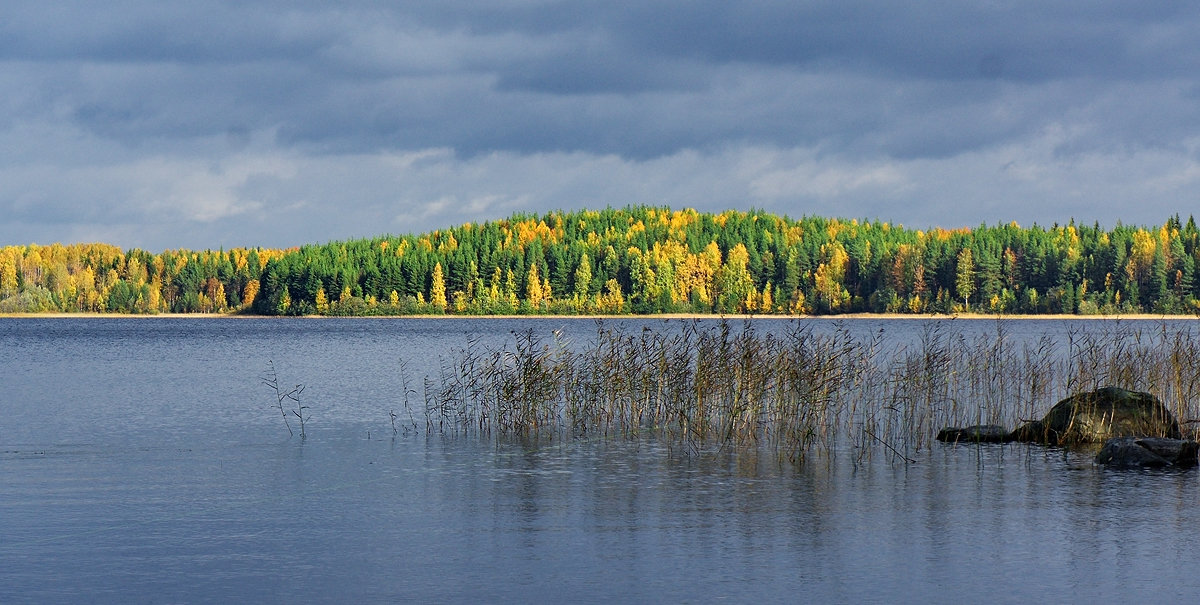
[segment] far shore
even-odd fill
[[[949,314],[913,314],[857,313],[829,315],[734,315],[674,313],[666,314],[636,315],[631,314],[613,315],[586,314],[576,315],[484,315],[446,314],[347,316],[324,316],[320,315],[292,316],[275,316],[229,313],[167,313],[145,314],[47,312],[43,313],[0,313],[0,318],[33,318],[37,319],[60,318],[189,319],[325,319],[442,319],[446,320],[467,319],[477,320],[548,319],[671,319],[782,320],[806,319],[823,320],[989,320],[1200,320],[1200,315],[1126,314],[1091,315],[1051,314],[991,314],[971,313]]]

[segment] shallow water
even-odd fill
[[[98,602],[761,602],[953,602],[968,599],[993,602],[1158,600],[1195,594],[1197,472],[1112,471],[1096,468],[1086,454],[1024,445],[932,447],[907,466],[877,456],[862,466],[843,456],[798,467],[780,465],[770,453],[690,451],[652,440],[524,443],[393,433],[387,415],[404,391],[399,362],[407,361],[410,379],[431,371],[472,333],[497,346],[515,329],[559,330],[583,340],[596,329],[588,320],[518,320],[0,319],[0,533],[0,603]],[[314,416],[307,439],[289,436],[258,377],[270,358],[286,382],[304,382]],[[881,321],[852,329],[913,335],[919,323]],[[1035,337],[1062,324],[1013,324],[1014,333]],[[955,330],[994,331],[994,322],[958,322]],[[624,320],[631,330],[656,322]]]

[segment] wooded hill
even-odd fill
[[[97,244],[11,246],[0,249],[0,312],[239,312],[270,315],[542,314],[695,312],[733,314],[884,312],[899,313],[1197,313],[1199,233],[1192,217],[1183,225],[1177,215],[1156,228],[1065,225],[1023,228],[1016,225],[919,231],[887,223],[812,217],[793,219],[760,211],[710,213],[654,207],[629,208],[528,214],[419,235],[389,236],[280,250],[258,249],[147,252]]]

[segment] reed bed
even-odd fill
[[[997,320],[994,330],[968,337],[949,320],[924,323],[917,342],[890,342],[883,332],[854,336],[847,323],[821,324],[795,319],[783,331],[759,331],[753,321],[708,323],[696,321],[660,330],[645,328],[632,334],[597,322],[595,336],[585,343],[568,342],[562,333],[518,332],[499,350],[482,346],[476,339],[443,360],[438,375],[425,377],[415,413],[404,400],[413,429],[423,417],[426,432],[539,439],[656,437],[691,448],[771,448],[780,458],[802,463],[813,455],[849,454],[856,463],[880,453],[894,460],[911,460],[929,448],[940,427],[996,423],[1008,427],[1039,417],[1055,402],[1075,392],[1111,385],[1154,393],[1184,422],[1197,417],[1196,401],[1200,391],[1200,346],[1191,328],[1171,327],[1165,322],[1152,331],[1117,321],[1070,325],[1064,338],[1013,339],[1008,322]]]

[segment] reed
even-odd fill
[[[930,447],[938,428],[974,424],[1015,425],[1039,416],[1059,399],[1082,390],[1112,385],[1154,393],[1183,421],[1197,417],[1195,400],[1200,393],[1200,346],[1190,328],[1137,329],[1119,321],[1072,325],[1063,344],[1048,336],[1017,341],[1003,319],[990,332],[968,338],[951,321],[926,322],[916,342],[893,342],[882,332],[856,337],[844,322],[818,331],[812,322],[797,319],[781,332],[759,332],[753,322],[705,324],[696,320],[671,329],[624,332],[597,321],[595,335],[585,343],[568,342],[559,331],[546,337],[532,330],[517,333],[500,349],[490,349],[473,340],[444,360],[437,375],[424,378],[425,430],[432,432],[540,440],[653,436],[692,448],[771,448],[779,458],[800,463],[815,454],[829,456],[847,450],[857,464],[881,452],[892,460],[910,461]]]

